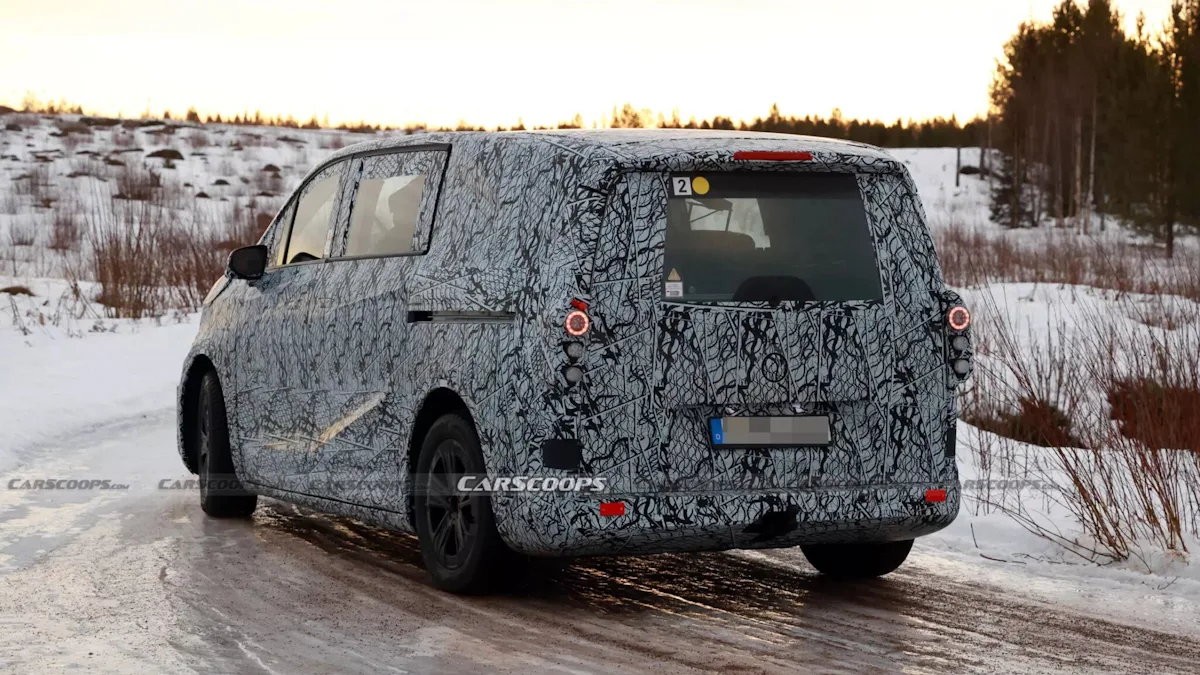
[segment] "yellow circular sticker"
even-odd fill
[[[710,185],[706,178],[702,177],[695,177],[692,181],[692,186],[693,192],[700,195],[704,195],[709,191]]]

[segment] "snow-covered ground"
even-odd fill
[[[118,420],[157,413],[171,406],[181,365],[196,331],[198,318],[195,314],[140,321],[105,319],[73,314],[76,303],[58,310],[58,301],[69,294],[67,283],[57,280],[21,280],[35,295],[31,297],[0,294],[0,417],[0,473],[10,470],[24,454],[51,448],[59,438],[76,435],[85,430]],[[13,278],[0,276],[0,289],[15,283]]]
[[[93,128],[89,134],[57,136],[57,120],[39,118],[36,126],[0,132],[0,275],[0,287],[25,286],[33,296],[0,293],[0,473],[18,471],[34,457],[52,453],[57,439],[144,415],[170,425],[179,367],[197,328],[197,315],[176,313],[138,321],[106,318],[91,284],[81,284],[82,301],[61,277],[78,266],[78,252],[49,250],[54,210],[34,203],[37,196],[18,191],[17,184],[40,169],[50,178],[46,192],[56,204],[82,202],[81,212],[89,213],[118,189],[114,175],[73,175],[113,157],[132,165],[147,163],[198,204],[219,209],[275,207],[309,167],[337,147],[362,138],[341,132],[239,127],[176,128],[172,134],[155,134],[164,127]],[[916,550],[927,564],[948,560],[982,580],[1007,584],[1017,592],[1062,579],[1086,579],[1098,594],[1078,597],[1080,607],[1101,602],[1104,594],[1119,594],[1133,604],[1142,598],[1148,611],[1161,603],[1200,602],[1200,566],[1184,556],[1145,550],[1140,558],[1106,567],[1083,561],[1051,541],[1035,535],[1004,513],[979,503],[979,481],[1041,478],[981,471],[975,451],[986,433],[960,422],[958,457],[965,498],[959,518],[949,529],[920,541]],[[905,149],[892,152],[912,170],[934,228],[961,226],[989,228],[986,182],[974,176],[962,176],[958,189],[954,185],[955,149]],[[981,293],[1008,299],[1003,306],[1034,326],[1052,315],[1072,322],[1072,308],[1086,306],[1091,313],[1121,315],[1112,295],[1087,288],[994,284],[987,289],[961,289],[974,306],[985,306]],[[1038,487],[1019,486],[1022,504],[1069,540],[1084,537],[1079,522]],[[147,152],[170,147],[181,151],[183,160],[140,159]],[[963,150],[963,164],[978,165],[979,149]],[[173,447],[146,447],[137,452],[174,454]],[[263,172],[269,163],[280,170]]]

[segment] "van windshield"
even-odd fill
[[[664,298],[679,301],[836,301],[881,299],[882,295],[875,251],[869,234],[863,199],[854,175],[759,173],[674,174],[670,178],[663,278]]]

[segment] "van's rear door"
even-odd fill
[[[596,240],[586,292],[593,305],[594,324],[579,414],[581,439],[592,454],[588,468],[614,478],[615,490],[688,493],[891,484],[921,481],[938,472],[950,402],[936,297],[942,282],[914,189],[899,167],[846,165],[845,171],[810,165],[794,170],[692,170],[682,161],[678,172],[630,171],[618,182]]]
[[[739,406],[780,403],[865,401],[873,389],[867,366],[885,316],[879,270],[861,193],[853,174],[740,172],[734,173],[671,174],[667,200],[657,344],[659,402],[668,407],[699,405]]]

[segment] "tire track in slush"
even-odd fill
[[[252,521],[220,521],[203,517],[193,492],[144,490],[116,499],[85,498],[62,504],[21,496],[46,511],[46,525],[11,523],[7,534],[29,543],[30,557],[1,574],[0,605],[38,604],[41,629],[25,633],[29,617],[0,611],[8,645],[22,645],[22,663],[54,663],[96,672],[192,671],[218,673],[433,672],[702,673],[849,672],[882,673],[1009,672],[1168,673],[1193,671],[1200,644],[1196,634],[1121,624],[1043,602],[986,583],[963,581],[945,564],[922,563],[919,556],[885,579],[843,585],[815,575],[793,550],[536,561],[520,586],[504,595],[469,599],[430,588],[414,538],[264,498]],[[154,473],[178,467],[176,458],[144,458],[145,450],[172,454],[173,422],[167,415],[151,415],[99,428],[91,440],[73,435],[63,450],[26,465],[30,473],[82,463],[104,472],[132,466]],[[106,649],[104,663],[90,660],[93,646],[124,635],[144,646],[136,650]],[[107,599],[101,612],[86,604],[120,588],[124,598]],[[30,583],[47,590],[28,598],[21,593]],[[110,465],[102,459],[122,453],[128,458]],[[71,530],[55,536],[55,521]],[[79,646],[63,639],[78,634]]]
[[[536,562],[523,584],[505,595],[481,598],[450,597],[428,587],[415,539],[348,520],[316,514],[282,503],[266,501],[251,528],[259,555],[272,559],[288,553],[298,573],[356,596],[370,595],[383,613],[393,613],[400,622],[439,627],[467,647],[452,660],[446,655],[433,659],[439,669],[455,670],[455,664],[498,666],[474,653],[493,649],[514,655],[512,666],[549,657],[554,645],[563,648],[587,672],[795,672],[798,663],[817,671],[894,672],[901,666],[908,672],[1186,672],[1200,648],[1197,638],[1117,624],[1017,597],[983,585],[960,582],[913,565],[883,579],[851,585],[829,581],[788,560],[787,553],[718,553]],[[307,566],[295,552],[304,549],[321,557]]]

